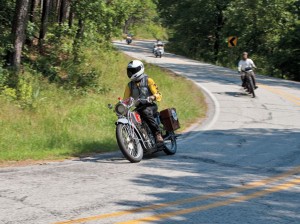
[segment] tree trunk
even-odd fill
[[[9,54],[9,64],[14,68],[17,70],[19,69],[21,61],[21,58],[22,50],[26,34],[25,33],[27,22],[28,15],[29,5],[30,0],[17,0],[15,10],[14,19],[12,29],[12,39],[13,49]]]
[[[41,24],[39,38],[39,47],[41,54],[43,51],[43,44],[44,40],[47,30],[47,26],[49,14],[50,2],[50,0],[43,0],[43,6],[42,11]]]
[[[61,2],[59,12],[59,18],[58,20],[60,25],[64,23],[68,17],[70,4],[69,0],[61,0]]]
[[[214,46],[214,62],[216,62],[218,61],[218,57],[220,49],[220,41],[221,32],[223,28],[224,22],[223,8],[219,5],[217,3],[216,8],[217,8],[216,23],[215,37]]]
[[[71,28],[73,24],[74,14],[73,7],[71,4],[70,8],[69,17],[69,21],[68,22],[69,28]]]
[[[31,0],[30,10],[29,15],[29,20],[32,22],[36,21],[35,20],[36,10],[38,6],[38,1],[36,0]]]
[[[78,54],[80,43],[84,33],[84,23],[82,19],[79,19],[78,22],[78,27],[77,31],[73,45],[73,52],[74,58],[74,62],[77,62],[78,60]]]
[[[60,14],[61,0],[52,0],[55,1],[55,11],[54,9],[55,12],[56,20],[59,24]]]

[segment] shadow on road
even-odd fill
[[[164,189],[164,193],[156,193],[152,190],[148,195],[155,199],[151,201],[143,201],[133,199],[129,201],[119,201],[120,205],[129,205],[133,207],[138,207],[167,202],[202,195],[213,192],[217,192],[276,175],[290,169],[294,166],[300,166],[300,147],[299,142],[300,134],[300,130],[295,131],[286,129],[234,129],[230,130],[224,130],[208,131],[195,133],[191,139],[182,140],[179,144],[179,152],[174,156],[161,156],[152,160],[144,160],[138,165],[151,169],[157,169],[162,170],[161,174],[143,174],[136,177],[131,180],[133,189],[136,186],[143,186],[143,189],[151,188]],[[219,214],[227,214],[228,220],[232,220],[231,224],[237,222],[243,217],[243,213],[247,217],[253,215],[251,223],[280,223],[288,220],[294,223],[300,223],[300,216],[299,199],[294,195],[300,191],[293,188],[286,191],[282,191],[256,199],[251,200],[247,202],[230,204],[230,208],[221,207],[200,211],[204,218],[199,220],[199,213],[197,217],[197,222],[193,222],[191,217],[196,214],[181,215],[178,222],[174,219],[170,222],[165,220],[152,222],[152,223],[206,223],[208,219],[211,223],[217,223],[221,220]],[[188,206],[197,206],[215,202],[216,200],[225,199],[219,197],[214,199],[188,204]],[[270,147],[266,148],[264,144],[259,144],[268,141]],[[193,144],[193,138],[197,139],[200,144]],[[169,207],[165,212],[175,208]],[[269,208],[264,211],[265,206]],[[282,140],[278,144],[278,139]],[[250,194],[248,190],[245,194]],[[177,175],[173,175],[174,171]],[[260,188],[254,190],[262,190]]]

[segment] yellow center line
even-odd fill
[[[287,100],[297,105],[300,105],[300,97],[295,96],[291,94],[281,90],[273,88],[269,86],[261,84],[259,84],[259,86],[271,92],[281,96]]]
[[[145,222],[151,222],[169,218],[180,215],[188,214],[193,212],[207,210],[213,208],[225,206],[231,204],[244,202],[249,200],[252,199],[264,196],[272,193],[284,190],[286,190],[299,184],[300,184],[300,178],[296,178],[286,183],[282,184],[263,190],[247,195],[243,196],[239,196],[234,198],[205,205],[180,210],[171,212],[169,212],[157,215],[150,216],[139,219],[115,223],[118,224],[137,224]]]
[[[165,207],[170,207],[170,206],[196,202],[216,197],[220,197],[244,191],[250,189],[256,188],[288,177],[295,174],[300,173],[300,165],[288,171],[275,176],[271,177],[258,181],[249,183],[245,185],[231,188],[227,190],[194,197],[183,199],[178,200],[165,203],[161,203],[133,209],[116,212],[87,217],[54,223],[55,224],[71,224],[80,223],[98,220],[116,217],[133,214],[150,210],[153,210]]]

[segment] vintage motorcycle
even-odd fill
[[[157,57],[161,58],[164,53],[164,46],[162,45],[158,45],[154,48],[153,52],[155,57],[157,58]]]
[[[146,122],[143,121],[137,110],[138,105],[151,102],[149,99],[140,99],[134,100],[133,97],[125,100],[119,99],[119,102],[114,107],[114,111],[118,117],[116,123],[116,136],[118,145],[122,153],[126,159],[133,163],[140,162],[145,154],[152,154],[162,150],[168,155],[172,155],[176,153],[177,149],[177,136],[174,131],[180,128],[176,110],[173,108],[164,110],[156,114],[155,117],[156,121],[159,125],[164,141],[163,143],[156,143],[155,137]],[[111,110],[114,105],[109,104],[108,106]]]
[[[128,45],[132,43],[132,36],[128,35],[126,38],[126,42]]]
[[[248,67],[241,71],[245,73],[245,88],[247,91],[247,92],[251,94],[254,99],[256,97],[255,92],[255,87],[253,78],[252,73],[253,75],[253,69],[250,67]]]

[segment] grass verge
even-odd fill
[[[85,54],[88,64],[81,65],[94,69],[97,73],[101,74],[98,81],[106,90],[102,93],[98,93],[91,91],[86,91],[85,94],[76,94],[76,92],[60,88],[54,84],[50,84],[41,77],[38,81],[41,90],[37,104],[36,109],[22,109],[16,104],[0,94],[0,165],[9,161],[40,160],[56,160],[89,154],[105,152],[117,150],[117,146],[115,138],[115,124],[116,117],[113,112],[107,109],[107,104],[116,102],[118,96],[122,96],[125,86],[128,81],[126,74],[126,67],[130,58],[116,51],[111,51],[103,53],[95,49],[86,49]],[[205,116],[206,108],[204,98],[197,87],[191,82],[181,77],[174,75],[169,72],[147,63],[146,68],[146,73],[156,81],[163,95],[163,99],[159,106],[160,110],[169,107],[176,107],[178,111],[182,129],[187,128],[190,124],[198,119]]]

